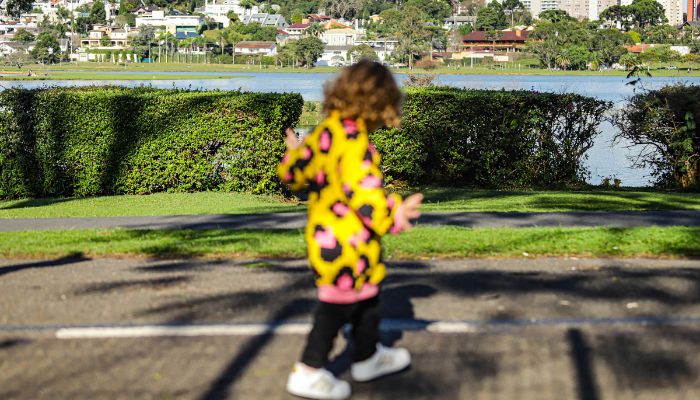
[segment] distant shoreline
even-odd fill
[[[119,73],[126,75],[141,73],[152,74],[165,73],[169,74],[184,73],[190,74],[203,73],[336,73],[341,67],[287,68],[283,68],[271,66],[264,68],[252,65],[212,64],[189,64],[157,63],[149,64],[145,63],[122,65],[116,65],[112,63],[91,63],[69,64],[64,63],[45,66],[25,66],[21,69],[6,68],[1,74],[17,76],[27,74],[29,70],[37,74],[39,78],[50,79],[43,75],[65,74],[72,73],[73,77],[64,79],[86,80],[95,79],[110,79],[101,77],[95,78],[94,74],[104,73],[108,75]],[[613,70],[595,71],[552,70],[528,68],[499,68],[471,67],[451,68],[444,67],[431,70],[416,69],[412,70],[391,68],[395,74],[440,75],[492,75],[525,76],[626,76],[628,71]],[[678,67],[677,69],[654,69],[650,71],[653,77],[700,77],[700,70],[695,69],[688,72],[687,68]],[[230,78],[226,76],[217,77],[207,76],[200,76],[199,78]],[[173,79],[172,75],[155,79]],[[12,80],[4,77],[0,77],[0,80]],[[30,81],[37,78],[26,76]],[[188,75],[187,79],[194,79]]]

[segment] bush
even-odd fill
[[[407,88],[400,129],[376,131],[372,135],[372,139],[382,154],[387,178],[416,184],[491,187],[546,187],[581,184],[589,174],[583,165],[585,153],[592,145],[605,112],[611,107],[611,103],[573,94],[556,94],[525,91],[498,91],[457,89],[442,87]]]
[[[697,121],[700,121],[700,87],[678,84],[639,93],[631,97],[628,103],[614,118],[614,123],[620,129],[617,139],[624,139],[630,144],[642,146],[638,155],[632,158],[636,167],[651,167],[658,186],[677,187],[685,189],[696,189],[700,188],[698,164],[700,156],[700,135],[697,128]]]
[[[184,192],[213,190],[244,191],[255,193],[277,193],[283,190],[276,177],[276,166],[284,151],[283,129],[297,124],[303,104],[300,94],[288,94],[165,90],[148,88],[90,87],[89,88],[9,89],[0,94],[0,198],[67,196],[88,196],[110,194],[143,194],[166,191]]]

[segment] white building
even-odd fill
[[[320,37],[321,41],[327,46],[354,46],[356,42],[361,36],[361,32],[357,30],[350,28],[346,28],[344,29],[333,29],[327,30],[322,33]]]
[[[311,25],[308,23],[295,23],[297,24],[292,24],[283,29],[289,34],[288,40],[297,40],[304,37],[306,29]]]
[[[378,39],[376,40],[356,40],[354,45],[366,44],[373,48],[377,54],[380,61],[385,63],[389,62],[391,56],[398,45],[400,41],[393,39]]]
[[[665,15],[668,20],[668,24],[673,25],[679,25],[683,23],[683,12],[684,14],[683,1],[681,0],[656,0],[664,7]]]
[[[286,21],[283,16],[279,14],[257,13],[243,16],[241,22],[245,24],[254,23],[258,23],[263,26],[268,26],[275,27],[279,29],[285,29],[289,25]]]
[[[195,35],[198,31],[200,26],[204,24],[204,16],[184,15],[165,15],[165,12],[161,10],[153,11],[151,16],[136,17],[136,27],[147,25],[150,25],[156,27],[162,27],[168,32],[175,35],[179,33],[186,34],[194,33]]]
[[[277,45],[275,42],[267,41],[241,41],[234,46],[234,50],[236,55],[256,55],[273,56],[277,54]]]
[[[246,14],[259,14],[259,8],[257,5],[253,6],[249,9],[246,9],[240,5],[240,0],[205,0],[205,4],[203,9],[203,13],[217,22],[222,24],[224,27],[228,27],[230,23],[230,19],[228,17],[229,12],[233,12],[238,15],[241,21]]]
[[[324,51],[317,61],[315,65],[320,66],[342,66],[351,64],[351,60],[347,60],[347,52],[354,46],[346,45],[340,46],[325,46]]]
[[[445,18],[443,22],[443,28],[449,30],[460,26],[467,25],[474,26],[476,21],[477,16],[465,16],[453,15],[453,16]]]

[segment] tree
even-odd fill
[[[492,42],[492,52],[495,57],[495,52],[496,50],[495,46],[498,39],[502,38],[503,34],[503,32],[499,30],[494,29],[490,29],[486,31],[485,30],[484,38],[487,40],[491,40]]]
[[[623,46],[633,44],[632,40],[630,36],[616,29],[601,29],[593,33],[593,37],[591,41],[592,50],[598,53],[603,64],[610,65],[617,63],[622,56],[628,52]]]
[[[108,35],[105,34],[101,39],[100,42],[101,46],[106,47],[112,46],[111,45],[111,41]]]
[[[317,22],[310,24],[304,31],[307,36],[310,36],[317,37],[321,36],[325,29],[320,23]]]
[[[351,14],[355,14],[361,10],[364,4],[364,0],[322,0],[321,5],[325,7],[329,13],[342,19]]]
[[[106,17],[105,4],[100,0],[95,0],[92,5],[90,12],[90,17],[92,24],[106,23]]]
[[[548,22],[556,23],[570,21],[574,21],[575,19],[569,15],[566,11],[555,9],[557,10],[546,10],[540,13],[538,17],[541,20],[550,21]]]
[[[8,15],[14,18],[19,18],[22,13],[26,13],[31,11],[33,7],[34,0],[6,0],[5,6],[5,10]]]
[[[318,38],[314,37],[305,37],[300,39],[296,43],[296,54],[299,59],[303,60],[306,67],[313,66],[323,53],[324,49],[324,45],[322,41]]]
[[[254,6],[258,5],[256,4],[258,3],[254,0],[240,0],[240,6],[244,8],[247,15],[250,11]]]
[[[475,26],[477,30],[487,31],[488,30],[499,30],[507,27],[506,17],[502,5],[495,0],[494,0],[486,6],[478,11],[477,18]]]
[[[519,0],[503,0],[502,6],[504,13],[509,14],[511,18],[510,26],[514,26],[515,14],[519,11],[521,12],[525,10],[524,4]]]
[[[413,62],[414,56],[418,55],[430,45],[431,38],[429,30],[425,27],[425,14],[418,8],[411,6],[404,6],[401,11],[401,18],[398,22],[398,25],[394,27],[394,35],[398,38],[399,42],[396,50],[408,58],[408,63],[409,69],[413,69]]]
[[[372,47],[364,43],[359,45],[354,46],[348,50],[347,55],[347,60],[356,62],[362,59],[368,59],[374,61],[379,61],[378,55]]]
[[[298,9],[295,9],[292,13],[290,17],[290,21],[294,24],[301,23],[304,17],[304,15],[302,11]]]
[[[40,62],[46,64],[54,63],[58,61],[58,57],[60,50],[59,42],[53,35],[48,32],[42,32],[37,37],[36,45],[32,51],[32,56]]]
[[[25,52],[20,50],[21,51],[16,51],[7,55],[3,57],[4,65],[15,66],[20,70],[24,65],[34,63],[34,60],[31,55]]]
[[[413,6],[421,10],[427,15],[428,19],[439,22],[441,26],[444,19],[452,14],[452,6],[445,0],[408,0],[405,4],[409,6]]]
[[[634,20],[637,27],[644,28],[650,25],[656,25],[667,22],[663,6],[654,0],[635,0],[627,7]]]
[[[30,32],[23,28],[19,28],[15,33],[14,37],[11,39],[14,41],[26,44],[27,43],[33,42],[35,40],[35,36]]]

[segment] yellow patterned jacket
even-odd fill
[[[379,155],[371,143],[363,120],[340,119],[339,112],[333,112],[308,135],[299,148],[287,152],[278,168],[279,178],[295,191],[307,188],[309,192],[308,211],[308,221],[305,233],[309,263],[315,273],[321,301],[343,304],[354,303],[377,295],[379,284],[385,276],[385,266],[382,261],[380,239],[386,232],[397,233],[394,222],[397,207],[402,199],[397,194],[385,195]]]

